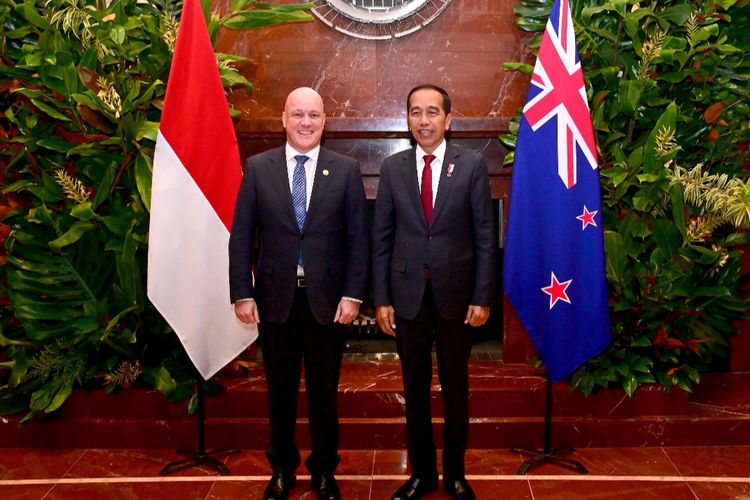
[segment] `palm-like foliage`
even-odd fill
[[[110,3],[92,0],[0,0],[1,37],[0,42],[0,95],[5,113],[0,119],[0,163],[4,198],[0,207],[5,253],[0,270],[3,304],[0,339],[3,348],[0,367],[6,368],[0,388],[0,414],[30,409],[29,416],[58,409],[77,385],[131,384],[142,374],[143,380],[174,398],[189,395],[192,381],[187,360],[175,337],[147,300],[144,293],[151,177],[151,160],[182,3],[174,0],[115,0]],[[229,14],[207,16],[213,37],[224,24],[236,29],[312,19],[305,11],[310,4],[273,5],[245,0],[235,0]],[[219,55],[220,73],[226,86],[252,87],[232,66],[244,58]]]

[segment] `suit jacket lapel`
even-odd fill
[[[272,183],[275,189],[283,207],[294,227],[296,228],[297,224],[291,197],[291,191],[289,185],[285,153],[285,149],[283,146],[277,149],[270,159],[271,164],[271,175]]]
[[[309,224],[311,219],[316,212],[316,208],[322,201],[323,196],[327,191],[330,180],[335,173],[335,163],[333,157],[329,155],[327,150],[321,147],[315,172],[311,197],[305,221],[305,229]]]
[[[454,178],[457,173],[456,171],[458,163],[459,152],[454,148],[447,144],[446,151],[441,172],[441,177],[439,182],[433,212],[432,223],[433,227],[439,217],[449,195],[451,189],[454,183]],[[453,169],[451,170],[451,165],[453,165]]]

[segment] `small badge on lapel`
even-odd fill
[[[322,172],[322,173],[324,176],[328,176],[329,175],[329,171],[326,169],[325,168]]]
[[[451,177],[453,173],[455,166],[453,163],[450,163],[447,167],[447,177]]]

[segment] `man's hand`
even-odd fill
[[[381,306],[376,306],[375,310],[377,323],[380,329],[385,333],[391,336],[396,336],[395,330],[396,328],[395,319],[395,312],[393,306],[389,305],[383,305]]]
[[[346,299],[341,299],[338,306],[334,319],[335,322],[346,325],[350,324],[359,315],[360,303],[358,302]]]
[[[253,300],[244,300],[242,301],[235,302],[234,306],[235,314],[240,321],[247,324],[253,324],[260,323],[259,315],[256,302]]]
[[[477,327],[481,326],[486,323],[488,319],[490,311],[490,307],[479,306],[475,305],[470,305],[468,309],[466,317],[464,323],[469,325],[473,327]]]

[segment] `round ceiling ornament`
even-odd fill
[[[313,14],[326,24],[336,30],[350,36],[371,40],[385,40],[405,36],[414,32],[425,26],[435,19],[449,4],[451,0],[314,0]]]

